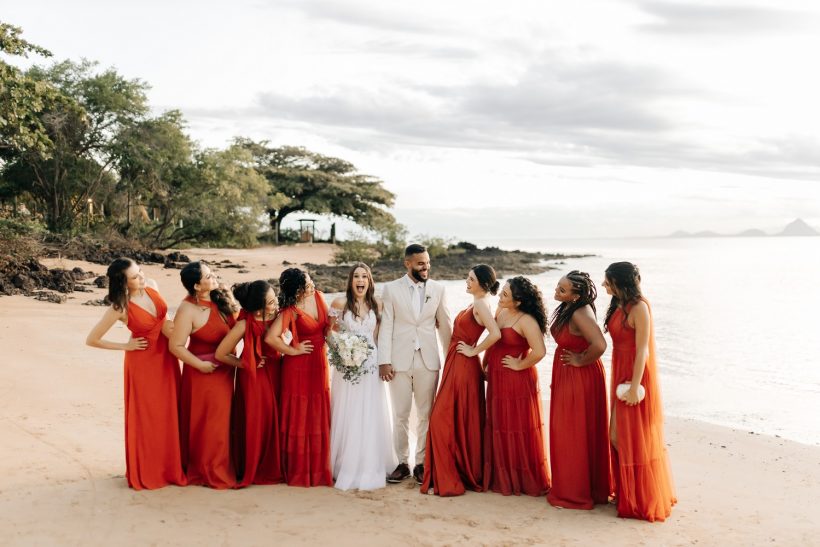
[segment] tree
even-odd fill
[[[396,221],[386,208],[393,206],[395,195],[383,187],[383,181],[377,178],[358,173],[354,165],[346,161],[312,152],[300,147],[286,146],[275,148],[268,147],[267,142],[256,143],[248,139],[237,139],[236,144],[252,154],[256,169],[266,178],[270,186],[267,210],[276,243],[279,243],[279,234],[282,221],[287,215],[297,211],[307,211],[319,214],[328,214],[350,219],[363,227],[373,229]]]
[[[47,82],[35,80],[9,64],[0,59],[0,156],[7,161],[16,152],[26,149],[46,153],[51,144],[49,137],[40,117],[40,115],[49,103],[53,102],[59,94],[56,89]],[[27,57],[31,53],[50,58],[50,52],[21,38],[22,30],[18,27],[0,22],[0,52],[12,56]]]
[[[173,247],[185,242],[212,243],[226,245],[249,246],[256,242],[256,237],[263,225],[258,220],[265,210],[268,183],[252,166],[251,156],[248,151],[236,146],[224,150],[207,150],[196,153],[193,162],[175,166],[147,200],[148,207],[159,212],[157,217],[143,227],[141,239],[150,246],[161,248]]]
[[[111,170],[116,159],[114,143],[117,135],[127,127],[142,119],[147,111],[146,84],[138,80],[127,80],[111,68],[95,74],[96,64],[85,60],[79,63],[68,61],[56,63],[49,68],[31,67],[26,76],[37,82],[45,82],[57,89],[61,94],[39,114],[40,122],[47,132],[49,143],[44,153],[36,148],[24,149],[7,167],[7,171],[16,174],[16,183],[43,206],[47,227],[53,231],[70,231],[79,217],[86,211],[87,199],[100,199],[99,191],[112,176]]]
[[[184,132],[184,123],[181,112],[173,109],[158,117],[140,121],[125,128],[118,134],[113,146],[116,168],[120,176],[118,189],[125,194],[125,232],[132,227],[132,203],[137,196],[145,198],[146,203],[153,199],[160,202],[167,201],[168,195],[173,189],[173,180],[178,177],[180,172],[192,166],[194,151],[192,142]]]

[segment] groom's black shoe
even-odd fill
[[[400,463],[393,472],[388,475],[386,479],[388,483],[399,483],[410,476],[410,472],[409,467],[406,463]]]
[[[413,472],[413,476],[416,483],[420,485],[423,483],[424,473],[424,466],[421,464],[419,464],[414,467]]]

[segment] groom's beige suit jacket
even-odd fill
[[[440,370],[441,361],[436,333],[437,328],[445,353],[449,345],[452,334],[451,318],[446,306],[444,285],[429,279],[425,285],[424,301],[419,313],[415,313],[411,299],[412,293],[406,276],[385,284],[382,291],[383,310],[378,339],[378,364],[392,364],[394,371],[405,372],[411,370],[417,339],[425,367],[430,370]]]

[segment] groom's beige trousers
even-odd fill
[[[415,456],[415,465],[424,464],[426,442],[430,413],[438,382],[439,370],[430,370],[425,366],[420,350],[415,350],[412,366],[408,371],[394,373],[394,377],[389,383],[393,415],[393,424],[394,446],[399,463],[410,463],[408,459],[409,451],[409,418],[413,399],[415,399],[417,422],[416,432],[417,438],[417,444]]]

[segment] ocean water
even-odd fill
[[[820,238],[804,238],[627,239],[476,241],[480,245],[497,245],[503,248],[568,253],[589,253],[597,256],[551,263],[559,269],[531,277],[543,291],[550,312],[555,306],[553,290],[562,273],[575,269],[589,272],[599,285],[598,316],[601,323],[610,298],[600,286],[607,264],[625,259],[640,266],[643,292],[652,304],[664,407],[667,415],[690,418],[820,446],[820,327],[817,320],[817,308],[820,303]],[[463,281],[446,281],[448,304],[453,314],[470,304]],[[538,366],[543,392],[547,396],[555,342],[548,340],[548,355]],[[603,358],[609,374],[610,351]]]

